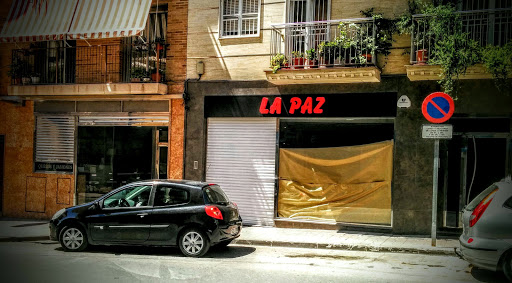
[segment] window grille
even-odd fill
[[[229,37],[252,36],[259,36],[260,8],[260,0],[221,0],[221,22],[220,33],[221,37]]]
[[[61,163],[73,163],[74,157],[74,146],[75,124],[75,118],[72,116],[37,116],[36,143],[35,162]]]

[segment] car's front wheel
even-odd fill
[[[503,261],[502,269],[505,275],[510,282],[512,282],[512,250],[510,250],[507,254]]]
[[[60,234],[59,240],[61,245],[65,251],[81,251],[85,249],[88,245],[87,236],[83,229],[77,225],[71,225],[63,228]]]
[[[205,233],[200,230],[196,228],[190,228],[182,233],[179,239],[179,247],[181,251],[185,256],[194,257],[199,257],[205,254],[208,250],[210,246],[209,240]]]

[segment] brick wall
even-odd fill
[[[168,49],[166,77],[169,82],[169,94],[182,94],[184,90],[184,82],[187,77],[186,73],[187,69],[187,43],[188,21],[188,0],[177,0],[173,1],[169,1],[168,11],[167,32],[167,40],[170,44]]]

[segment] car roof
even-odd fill
[[[209,183],[199,181],[189,180],[184,180],[164,179],[148,179],[150,180],[137,181],[129,184],[146,183],[156,183],[175,184],[182,185],[200,188],[210,185]]]

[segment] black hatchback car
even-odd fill
[[[60,210],[52,218],[50,222],[50,239],[59,241],[65,251],[81,251],[89,245],[141,245],[178,246],[184,255],[194,257],[202,256],[207,252],[210,246],[217,245],[225,246],[240,235],[242,225],[242,221],[235,203],[230,202],[226,195],[218,185],[194,181],[162,180],[149,180],[131,183],[112,191],[92,202]]]

